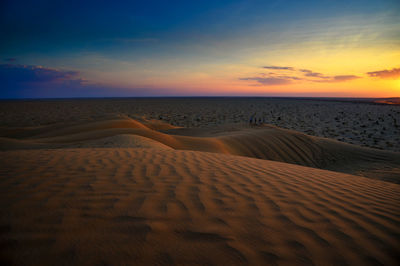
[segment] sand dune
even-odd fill
[[[144,118],[168,122],[164,126],[170,124],[181,127],[198,129],[231,124],[245,124],[262,122],[280,127],[305,133],[309,135],[329,138],[352,144],[400,152],[400,105],[393,105],[373,104],[374,100],[396,101],[396,98],[388,99],[322,98],[318,99],[290,98],[203,98],[153,98],[85,99],[2,101],[0,105],[0,137],[6,137],[4,130],[16,133],[22,127],[31,127],[30,130],[40,130],[51,126],[56,128],[59,123],[73,125],[96,121],[100,119],[123,119],[127,117],[131,117],[147,126]],[[16,137],[15,133],[7,137]],[[152,128],[158,130],[162,128]]]
[[[400,185],[400,153],[360,147],[268,125],[249,127],[229,125],[196,129],[180,128],[158,121],[120,116],[111,116],[89,121],[20,128],[1,128],[0,136],[0,265],[99,265],[162,265],[166,264],[191,265],[397,265],[400,248]]]
[[[99,139],[95,139],[81,142],[73,143],[75,144],[68,145],[68,148],[74,147],[83,148],[155,148],[160,150],[171,149],[170,147],[161,143],[148,138],[137,135],[129,134],[122,134],[120,135],[116,135]]]
[[[180,129],[161,122],[147,121],[141,122],[128,118],[119,118],[92,122],[88,123],[62,126],[43,128],[39,132],[35,131],[28,135],[26,130],[18,139],[0,138],[0,148],[4,150],[11,149],[51,148],[104,147],[106,142],[108,147],[133,147],[137,144],[130,142],[110,142],[109,138],[120,135],[140,136],[152,142],[152,144],[179,150],[188,150],[212,152],[250,157],[277,161],[330,170],[365,176],[397,183],[400,183],[400,153],[372,149],[348,144],[328,139],[310,136],[295,131],[287,130],[267,125],[254,128],[245,128],[236,126],[202,129]]]
[[[82,149],[24,150],[0,152],[1,172],[0,199],[1,259],[3,265],[10,263],[21,265],[57,265],[61,263],[85,265],[110,264],[140,264],[144,265],[167,264],[205,264],[228,265],[236,264],[273,265],[313,264],[318,265],[396,265],[400,248],[399,210],[400,202],[400,187],[396,184],[290,164],[221,154],[192,151],[161,150],[157,148],[128,148],[110,149],[80,148]]]

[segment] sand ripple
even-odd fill
[[[221,154],[193,151],[160,150],[151,148],[83,149],[12,151],[0,152],[0,229],[1,260],[3,265],[10,263],[22,265],[97,264],[141,264],[145,265],[164,264],[203,264],[230,265],[234,264],[273,265],[313,264],[318,265],[396,265],[400,251],[400,214],[400,187],[396,184],[333,172],[277,162]]]

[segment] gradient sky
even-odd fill
[[[400,96],[400,0],[357,1],[349,0],[290,1],[286,0],[254,1],[74,1],[13,1],[1,0],[0,8],[0,98],[78,97],[134,96],[268,96],[380,97],[391,97]]]

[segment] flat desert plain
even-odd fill
[[[313,99],[234,98],[134,98],[128,99],[93,99],[0,101],[0,265],[398,265],[400,256],[400,106],[383,102]]]

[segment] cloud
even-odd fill
[[[0,82],[1,86],[0,91],[0,98],[18,97],[28,95],[34,97],[36,92],[45,94],[47,93],[54,94],[66,92],[67,94],[69,90],[78,90],[86,86],[86,81],[80,77],[80,72],[68,70],[68,71],[39,66],[12,64],[0,64]]]
[[[75,71],[63,71],[55,69],[42,67],[42,66],[19,65],[7,64],[0,64],[0,81],[9,83],[10,82],[20,83],[23,82],[53,82],[58,81],[78,79],[79,72]]]
[[[307,80],[309,81],[323,83],[327,83],[344,82],[349,81],[357,79],[361,78],[360,77],[355,75],[339,75],[335,76],[330,76],[323,78],[325,79]]]
[[[250,77],[246,78],[240,78],[240,80],[249,80],[256,81],[261,84],[264,85],[285,85],[291,83],[291,80],[286,78],[276,77]]]
[[[274,66],[263,66],[262,68],[266,69],[281,70],[296,70],[292,67],[290,67],[284,66],[286,67]]]
[[[174,88],[127,88],[119,87],[107,84],[96,83],[88,81],[80,77],[82,73],[77,71],[63,70],[39,66],[25,65],[0,64],[0,99],[13,98],[58,98],[81,97],[122,97],[145,96],[176,96],[183,93]]]
[[[18,59],[14,58],[5,58],[4,61],[7,62],[14,62]]]
[[[329,77],[323,75],[323,74],[316,72],[309,72],[311,73],[306,73],[305,76],[310,77],[312,77],[324,79],[329,79]]]
[[[334,82],[339,82],[348,81],[360,78],[360,77],[353,75],[336,75],[338,76],[334,76],[331,80]]]
[[[321,73],[317,72],[313,72],[312,70],[304,69],[299,69],[298,71],[306,74],[303,75],[307,77],[312,77],[324,79],[328,79],[331,77],[326,76]]]
[[[375,77],[384,79],[399,78],[400,76],[400,68],[394,68],[390,70],[384,70],[371,72],[367,72],[367,76],[368,75],[371,77]]]
[[[265,66],[261,68],[277,70],[275,72],[263,73],[259,73],[257,76],[253,77],[239,78],[239,80],[246,80],[257,81],[259,84],[267,86],[272,85],[285,85],[293,83],[293,81],[305,81],[312,82],[325,83],[344,82],[360,78],[359,76],[351,75],[341,75],[331,76],[327,75],[308,69],[298,69],[294,67],[287,66],[283,67],[277,66]],[[293,75],[288,76],[283,74],[287,72],[280,72],[287,70],[292,70]]]
[[[284,78],[294,80],[305,80],[303,78],[295,76],[283,76],[285,77],[281,77]]]

